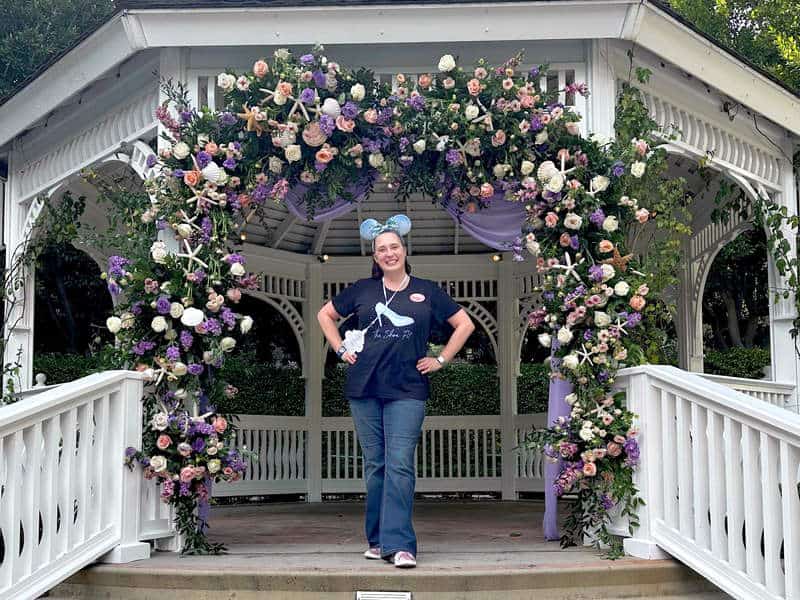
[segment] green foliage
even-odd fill
[[[756,379],[764,378],[763,368],[771,363],[769,348],[749,348],[735,347],[721,351],[715,350],[707,352],[704,360],[705,372],[718,375]]]
[[[88,356],[76,354],[52,353],[34,354],[33,369],[34,374],[42,373],[46,375],[46,384],[51,385],[69,382],[99,371],[104,370],[100,359],[92,354]]]
[[[115,11],[112,0],[26,0],[22,2],[0,2],[0,98],[9,94],[44,63],[71,45],[83,35],[105,21]]]

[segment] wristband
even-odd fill
[[[336,352],[337,357],[341,359],[343,356],[347,351],[347,350],[344,344],[342,344]]]
[[[446,362],[445,358],[441,355],[440,355],[436,357],[436,359],[443,367],[446,363]]]

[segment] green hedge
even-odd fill
[[[764,378],[763,368],[771,363],[770,352],[767,348],[743,348],[737,347],[724,350],[714,350],[706,352],[704,360],[704,369],[706,373],[729,376],[757,379]]]
[[[259,364],[252,354],[228,358],[219,376],[239,389],[237,396],[218,408],[223,412],[237,414],[267,414],[285,416],[304,415],[304,382],[299,368],[280,368]],[[495,415],[500,413],[499,384],[496,365],[457,363],[449,365],[431,376],[431,396],[428,402],[427,415]],[[542,364],[526,363],[521,365],[521,375],[518,379],[518,412],[522,414],[547,411],[548,376],[547,368]],[[92,356],[54,355],[36,355],[34,362],[35,373],[45,372],[48,383],[61,383],[79,378],[98,369],[98,360]],[[343,364],[327,370],[323,386],[323,416],[349,416],[349,410],[343,392],[346,370]]]

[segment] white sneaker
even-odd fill
[[[416,567],[416,560],[413,554],[409,552],[405,551],[401,551],[394,554],[393,560],[395,567],[402,568],[412,568]]]
[[[368,549],[368,550],[364,552],[364,558],[372,560],[377,560],[381,558],[381,554],[380,547],[373,547]]]

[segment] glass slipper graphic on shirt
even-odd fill
[[[414,323],[414,319],[410,317],[401,315],[397,313],[383,303],[379,302],[375,304],[375,309],[379,326],[383,327],[382,318],[384,316],[396,327],[406,327]]]

